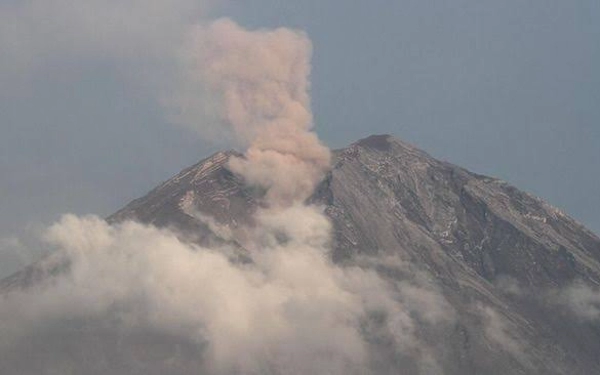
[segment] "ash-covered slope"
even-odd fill
[[[170,225],[184,230],[195,225],[206,226],[194,216],[194,212],[203,212],[207,213],[218,222],[233,226],[238,225],[236,218],[251,216],[249,209],[254,206],[253,196],[240,179],[224,167],[230,156],[240,154],[230,151],[228,152],[219,152],[208,158],[184,170],[174,177],[163,183],[142,198],[134,200],[125,207],[109,217],[108,222],[117,222],[131,219],[158,226],[165,226]]]
[[[541,200],[519,190],[500,180],[475,174],[448,163],[442,162],[407,144],[388,136],[372,136],[336,153],[337,157],[333,170],[314,199],[328,205],[330,215],[336,223],[338,243],[338,258],[364,252],[400,248],[414,256],[422,253],[418,250],[431,241],[453,259],[467,266],[489,282],[501,276],[510,276],[525,286],[561,286],[579,276],[594,282],[599,271],[600,239],[580,224]],[[346,225],[338,225],[345,220]]]
[[[509,276],[525,286],[562,286],[576,278],[597,282],[599,278],[600,239],[580,224],[549,204],[500,180],[472,173],[454,165],[434,159],[426,153],[391,136],[381,135],[366,138],[345,149],[336,151],[332,169],[310,200],[325,207],[335,226],[334,259],[340,261],[358,254],[368,254],[401,250],[417,257],[423,255],[419,249],[432,244],[488,281]],[[242,221],[247,223],[259,203],[258,194],[225,167],[229,158],[235,152],[220,152],[184,170],[143,197],[135,200],[108,218],[109,223],[131,219],[158,226],[173,226],[185,232],[192,230],[208,236],[215,235],[208,226],[215,225],[236,229]]]
[[[368,263],[386,277],[399,281],[420,275],[433,283],[454,310],[452,323],[439,327],[419,327],[418,335],[425,345],[431,348],[444,374],[573,373],[587,374],[600,372],[600,329],[596,323],[580,320],[556,295],[576,281],[597,285],[600,278],[600,239],[581,225],[552,206],[497,179],[475,174],[454,165],[434,159],[424,152],[393,137],[382,135],[369,137],[336,152],[332,169],[310,200],[324,207],[334,226],[333,260],[343,264]],[[201,242],[222,239],[222,229],[233,234],[240,221],[247,221],[259,202],[256,192],[249,189],[226,168],[229,153],[218,153],[181,173],[110,217],[110,222],[132,219],[157,225],[171,225],[195,236]],[[402,366],[407,373],[418,372],[417,366],[404,358]],[[385,262],[399,262],[404,265],[399,268]]]
[[[422,151],[389,136],[372,136],[338,152],[333,169],[314,199],[328,206],[327,211],[335,224],[336,232],[335,258],[341,261],[363,254],[398,254],[430,275],[457,311],[457,325],[445,344],[456,350],[444,368],[449,369],[462,360],[455,373],[597,373],[600,369],[600,328],[598,324],[575,317],[556,295],[576,281],[597,285],[600,278],[600,240],[587,229],[552,206],[497,179],[471,173],[454,165],[436,160]],[[504,326],[499,330],[506,337],[493,337],[495,323]],[[481,320],[481,309],[494,316],[490,322],[490,316]],[[519,363],[514,367],[508,363],[514,360]]]
[[[568,293],[574,285],[598,286],[600,278],[600,239],[572,219],[544,202],[497,179],[474,174],[454,165],[434,159],[424,152],[393,137],[383,135],[369,137],[335,153],[332,168],[310,199],[312,203],[323,206],[333,225],[332,259],[340,265],[374,270],[395,286],[411,323],[402,327],[409,339],[401,354],[391,351],[385,334],[367,338],[373,348],[372,357],[378,374],[587,374],[600,373],[600,326],[597,319],[583,319],[577,312],[578,305],[571,306]],[[252,214],[261,204],[261,191],[244,185],[243,181],[227,169],[227,162],[234,152],[221,152],[185,170],[108,218],[110,223],[134,220],[162,227],[174,228],[185,238],[200,244],[234,244],[243,260],[243,227],[252,226]],[[4,288],[31,284],[49,274],[58,272],[66,266],[55,260],[34,266],[3,282]],[[164,342],[149,352],[169,350],[170,344]],[[130,347],[147,354],[146,342],[141,350],[137,341]],[[367,324],[377,325],[376,317]]]

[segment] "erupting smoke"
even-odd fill
[[[230,164],[231,169],[244,177],[249,184],[257,185],[267,189],[267,201],[274,205],[287,205],[307,199],[329,166],[331,154],[311,130],[313,125],[308,92],[310,67],[311,43],[304,33],[287,29],[247,31],[228,19],[214,21],[209,27],[199,27],[192,32],[190,48],[186,54],[190,80],[199,82],[211,94],[213,110],[217,111],[216,118],[232,132],[235,139],[244,146],[249,146],[244,159],[233,159]]]

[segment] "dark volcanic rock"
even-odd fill
[[[402,250],[416,257],[422,255],[418,249],[430,242],[456,261],[467,266],[483,278],[492,282],[500,276],[510,276],[527,286],[563,286],[579,276],[594,282],[599,271],[600,240],[592,233],[554,207],[497,179],[474,174],[451,164],[439,161],[415,148],[389,136],[372,136],[336,153],[336,161],[332,171],[325,182],[327,188],[321,187],[315,200],[327,204],[329,214],[334,220],[338,242],[335,256],[342,258],[357,253],[377,251]],[[352,225],[339,225],[343,217]]]
[[[577,281],[598,286],[600,279],[600,238],[552,206],[497,179],[475,174],[454,165],[434,159],[424,152],[391,136],[379,135],[366,138],[344,149],[335,151],[332,169],[309,200],[324,207],[334,226],[333,261],[344,265],[363,264],[365,259],[398,259],[434,284],[455,312],[453,322],[437,328],[424,326],[418,329],[420,340],[428,345],[445,374],[600,374],[600,325],[580,320],[552,301],[552,293]],[[227,169],[227,160],[235,153],[221,152],[192,166],[108,218],[111,223],[131,219],[158,226],[173,227],[200,244],[235,242],[235,238],[224,238],[215,228],[215,224],[234,231],[243,224],[251,224],[253,211],[260,205],[260,192],[248,187]],[[412,277],[416,273],[395,270],[381,261],[369,263],[384,277],[397,281]],[[396,364],[381,373],[419,373],[418,367],[409,357],[390,361]],[[3,282],[3,286],[29,283],[27,275],[39,275],[35,265]],[[383,346],[379,355],[386,356]]]

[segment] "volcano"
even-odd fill
[[[389,350],[386,337],[372,337],[374,372],[384,374],[600,374],[600,319],[579,312],[582,302],[573,291],[584,290],[595,293],[600,282],[600,239],[582,225],[549,204],[498,179],[473,173],[455,165],[435,159],[422,150],[389,135],[373,135],[342,149],[333,151],[332,167],[308,200],[309,204],[323,208],[332,225],[331,261],[341,267],[359,267],[371,270],[392,283],[410,283],[421,279],[447,302],[447,318],[433,324],[427,317],[427,294],[416,293],[409,300],[422,308],[406,311],[416,323],[414,333],[420,344],[400,355]],[[229,158],[242,156],[234,151],[218,153],[182,171],[144,196],[133,201],[106,219],[113,226],[130,220],[175,231],[181,239],[203,246],[227,246],[235,250],[229,256],[234,262],[251,262],[251,250],[243,247],[243,229],[253,225],[254,215],[261,208],[264,191],[246,184],[228,168]],[[117,354],[111,346],[116,336],[100,336],[95,339],[80,332],[60,336],[67,344],[69,367],[77,373],[100,373],[108,369],[112,373],[193,373],[188,367],[169,367],[173,347],[187,346],[162,337],[159,345],[152,342],[153,338],[125,340],[130,347]],[[56,360],[51,349],[34,343],[34,348],[0,349],[0,373],[33,373]],[[2,281],[0,288],[3,292],[30,288],[69,270],[60,258],[51,256]],[[423,347],[436,365],[423,364]],[[43,352],[40,356],[22,356],[23,350]],[[135,361],[125,355],[129,351],[137,353]]]

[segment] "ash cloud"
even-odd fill
[[[210,132],[204,123],[198,123],[198,118],[208,119],[219,126],[218,131],[223,132],[241,146],[247,148],[244,158],[234,158],[230,164],[231,170],[243,176],[249,184],[261,186],[267,189],[267,201],[272,205],[287,205],[306,199],[329,167],[330,153],[311,129],[313,125],[309,94],[310,61],[312,49],[311,42],[303,32],[282,28],[271,30],[246,30],[229,19],[220,19],[206,26],[198,26],[190,32],[182,60],[184,64],[182,84],[174,102],[180,110],[182,122],[202,133]],[[199,88],[204,92],[198,96],[194,94]]]

